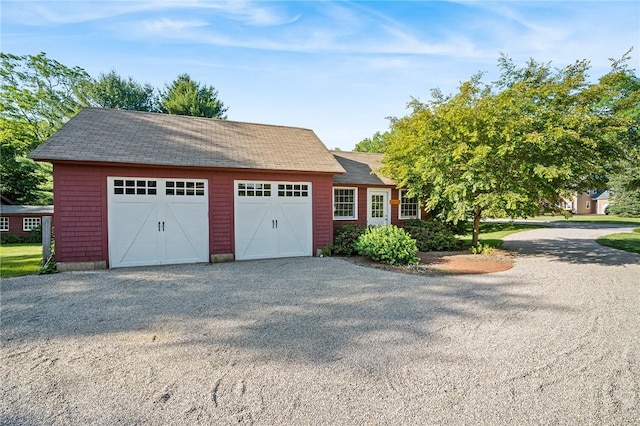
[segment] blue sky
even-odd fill
[[[487,71],[487,81],[496,76],[496,61],[501,51],[522,65],[529,57],[561,67],[582,58],[591,60],[593,78],[606,73],[610,58],[618,58],[633,46],[631,67],[640,69],[640,1],[555,1],[551,2],[415,1],[400,2],[322,1],[44,1],[40,2],[1,0],[1,49],[8,54],[36,54],[40,52],[68,66],[81,66],[94,77],[114,69],[121,75],[162,88],[184,72],[199,82],[214,86],[228,109],[227,116],[232,120],[296,126],[313,129],[328,147],[351,150],[358,141],[388,127],[387,116],[404,116],[411,96],[427,101],[431,88],[440,88],[446,93],[454,92],[458,84],[479,71]]]

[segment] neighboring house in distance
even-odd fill
[[[56,257],[59,270],[84,269],[300,256],[312,256],[333,240],[333,176],[346,172],[311,129],[307,129],[195,117],[110,109],[87,108],[70,120],[57,132],[30,154],[31,159],[53,163]]]
[[[43,216],[54,216],[54,206],[37,206],[15,205],[8,205],[3,202],[0,206],[0,233],[7,235],[16,235],[24,237],[29,236],[32,230],[41,226],[41,220]]]
[[[605,209],[608,207],[610,194],[609,190],[597,190],[593,189],[585,192],[574,195],[571,200],[566,202],[564,208],[571,211],[572,213],[577,215],[584,214],[606,214]]]
[[[390,179],[376,172],[382,165],[382,154],[354,152],[331,151],[346,173],[333,176],[333,211],[334,229],[346,224],[351,223],[361,226],[392,224],[400,226],[407,220],[424,218],[425,214],[415,198],[408,198],[406,190],[396,188],[396,183]]]

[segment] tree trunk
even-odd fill
[[[476,207],[474,210],[473,224],[472,245],[473,247],[477,247],[479,238],[479,230],[481,218],[482,217],[481,215],[482,211],[480,207]]]

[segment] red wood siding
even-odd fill
[[[1,231],[1,235],[17,235],[25,237],[30,235],[32,231],[23,231],[23,219],[27,217],[40,218],[47,216],[53,216],[50,214],[28,214],[24,213],[20,214],[14,213],[4,213],[0,216],[7,217],[9,221],[9,231]]]
[[[56,237],[56,261],[61,262],[83,262],[108,261],[107,176],[200,179],[207,179],[209,187],[209,254],[225,254],[234,252],[234,221],[233,216],[234,180],[275,181],[296,181],[311,182],[313,190],[313,218],[314,222],[313,237],[313,254],[332,240],[332,176],[323,174],[307,174],[264,172],[241,170],[220,171],[213,169],[185,169],[112,166],[78,165],[66,163],[56,163],[54,167],[54,226]]]

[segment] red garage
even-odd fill
[[[133,266],[313,255],[333,239],[332,181],[334,174],[344,173],[344,169],[311,130],[298,128],[144,112],[87,108],[67,123],[47,141],[31,153],[30,158],[53,163],[56,255],[59,270]]]

